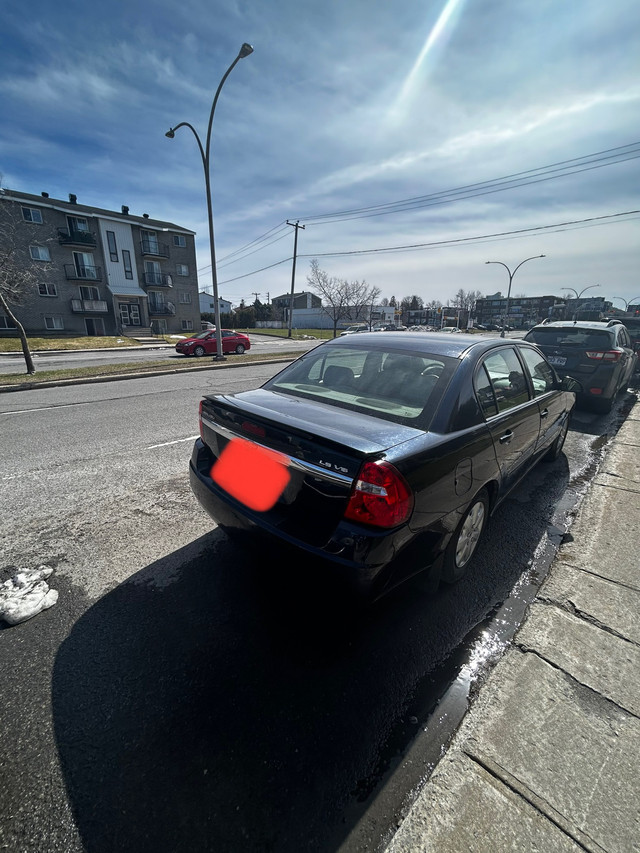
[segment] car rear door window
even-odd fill
[[[482,411],[485,417],[487,418],[497,414],[498,410],[493,388],[489,377],[484,366],[481,366],[476,375],[474,382],[476,395]]]
[[[535,398],[553,390],[557,387],[556,377],[552,367],[549,364],[546,359],[532,349],[523,347],[520,351],[530,375]]]
[[[489,378],[499,411],[502,412],[531,400],[527,381],[521,364],[513,348],[503,348],[498,351],[487,356],[484,361],[484,367]]]

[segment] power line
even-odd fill
[[[628,161],[640,157],[640,143],[633,143],[628,145],[554,164],[490,180],[389,203],[313,216],[299,217],[310,225],[316,225],[391,214],[457,201],[543,182]],[[615,150],[618,154],[609,154]],[[608,156],[600,157],[603,153]]]
[[[629,144],[523,171],[487,181],[478,182],[447,190],[387,203],[300,218],[306,219],[308,225],[319,225],[404,212],[473,198],[543,182],[628,161],[640,157],[640,141]],[[285,238],[288,233],[287,222],[283,221],[263,234],[221,259],[220,264],[227,266],[239,262]],[[317,256],[335,256],[350,254],[392,251],[403,251],[402,247],[341,253],[324,253]],[[292,259],[288,258],[249,273],[226,280],[230,282],[256,274]],[[197,270],[200,275],[211,269],[210,265]],[[273,234],[280,235],[266,242]],[[253,247],[253,251],[245,251]]]
[[[285,222],[282,222],[275,226],[274,226],[262,235],[256,238],[243,246],[223,257],[218,262],[218,266],[235,255],[255,245],[265,241],[274,231],[282,230],[282,237],[279,237],[266,245],[270,245],[285,236],[289,233]],[[211,269],[211,265],[210,264],[198,269],[198,273],[205,272]],[[248,253],[253,254],[254,252]]]
[[[281,260],[257,270],[229,279],[219,283],[220,284],[225,284],[245,278],[249,277],[287,262],[292,261],[292,256]]]
[[[354,250],[335,252],[317,253],[298,256],[307,258],[324,257],[336,257],[354,255],[379,254],[406,251],[480,241],[490,238],[496,238],[554,229],[567,230],[567,226],[589,223],[607,224],[603,221],[620,217],[640,214],[640,210],[629,211],[578,220],[573,220],[554,224],[494,233],[464,238],[456,238],[448,240],[435,241],[391,247],[381,247],[372,249]]]
[[[584,227],[612,224],[618,218],[640,214],[640,209],[612,214],[534,227],[474,236],[470,237],[403,245],[391,247],[318,253],[298,255],[298,258],[339,257],[354,255],[364,255],[390,253],[453,246],[465,243],[481,243],[492,239],[497,241],[501,240],[512,239],[517,236],[555,229],[559,231],[574,230],[571,226]],[[219,284],[226,284],[249,277],[292,260],[291,256],[254,271],[226,280]]]

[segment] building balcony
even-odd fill
[[[144,272],[144,279],[145,285],[165,287],[172,287],[172,279],[171,275],[151,272]]]
[[[175,304],[168,302],[161,304],[154,304],[153,302],[149,302],[148,306],[149,316],[174,316],[176,312]]]
[[[86,300],[73,298],[71,301],[71,310],[75,313],[108,313],[108,306],[106,301],[100,300]]]
[[[100,267],[85,265],[78,266],[71,264],[64,264],[66,279],[69,280],[86,280],[97,281],[102,279],[102,271]]]
[[[60,245],[74,245],[88,247],[97,247],[97,240],[94,232],[82,231],[71,229],[58,229],[58,237]]]
[[[144,238],[140,241],[142,256],[154,256],[158,257],[169,258],[169,248],[168,244],[160,243],[156,240],[151,240]]]

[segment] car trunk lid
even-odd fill
[[[213,463],[220,457],[228,443],[235,439],[243,439],[284,455],[290,480],[275,504],[261,515],[270,523],[287,533],[310,544],[321,546],[327,541],[344,514],[355,478],[364,460],[383,458],[387,448],[424,434],[418,430],[367,416],[354,417],[350,412],[324,403],[302,400],[283,394],[260,389],[231,396],[205,397],[202,402],[201,415],[202,439],[210,451]]]

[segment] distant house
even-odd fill
[[[194,232],[169,222],[130,214],[126,205],[117,211],[79,204],[75,195],[70,194],[68,201],[49,198],[47,193],[35,195],[4,189],[0,195],[0,209],[4,226],[0,230],[0,249],[12,244],[17,257],[32,269],[42,269],[33,290],[12,310],[30,335],[51,334],[93,336],[127,334],[133,337],[153,333],[193,331],[200,328]],[[0,333],[15,334],[10,319],[0,311]]]
[[[208,313],[215,314],[215,301],[213,295],[204,291],[199,291],[199,298],[200,314]],[[229,314],[232,310],[232,303],[219,297],[220,313],[223,314]]]
[[[299,293],[294,293],[293,300],[293,309],[305,309],[320,308],[322,304],[321,298],[311,292],[301,292]],[[291,305],[291,293],[272,298],[271,302],[275,308],[282,309],[288,309]]]

